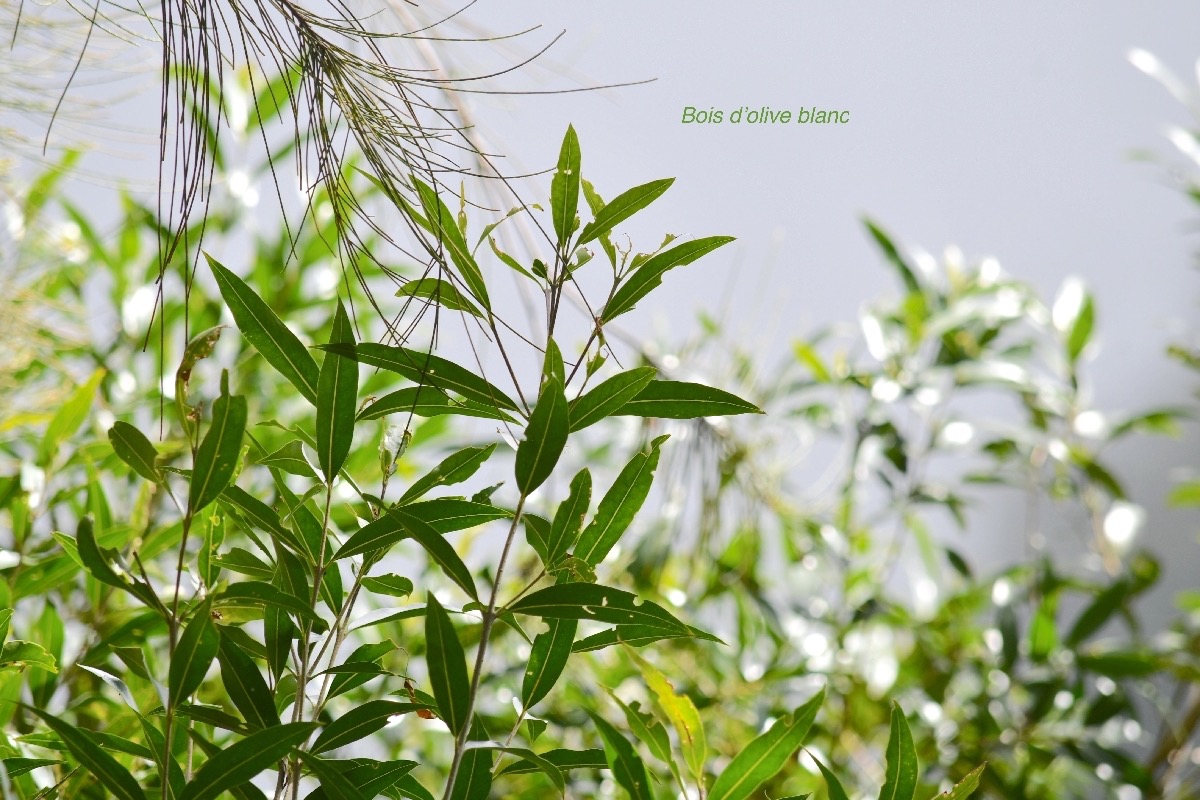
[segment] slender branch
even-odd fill
[[[483,615],[483,624],[480,640],[477,648],[474,668],[467,700],[466,723],[457,734],[454,753],[443,799],[449,800],[460,768],[471,725],[480,685],[485,657],[496,615],[497,599],[506,564],[521,519],[526,496],[523,492],[516,506],[512,523],[504,545],[492,584],[488,606]]]

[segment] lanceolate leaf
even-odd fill
[[[580,177],[581,155],[578,139],[573,126],[569,126],[563,141],[556,170],[551,183],[551,208],[553,219],[553,224],[559,247],[563,247],[569,239],[576,216],[580,189]]]
[[[470,571],[461,560],[452,546],[431,525],[407,514],[401,507],[388,512],[398,517],[411,536],[424,548],[429,558],[438,564],[445,574],[449,577],[473,599],[478,601],[478,594]]]
[[[464,754],[458,777],[448,800],[485,800],[489,799],[492,780],[492,768],[493,760],[492,751],[484,748],[469,748]],[[488,741],[487,733],[477,716],[472,722],[468,739],[473,742]]]
[[[490,311],[490,303],[482,274],[454,217],[433,188],[418,179],[414,176],[413,180],[423,207],[430,230],[438,238],[439,242],[449,253],[453,262],[460,273],[460,277],[474,298]]]
[[[168,682],[170,705],[175,707],[194,692],[201,684],[210,665],[217,654],[220,642],[220,635],[211,616],[212,599],[210,595],[199,605],[184,630],[171,657]]]
[[[898,704],[892,704],[890,731],[886,754],[887,764],[884,783],[879,796],[880,800],[913,800],[916,793],[918,777],[918,764],[913,739],[906,719]]]
[[[349,538],[337,552],[335,560],[384,548],[411,536],[401,519],[412,519],[426,523],[437,532],[442,534],[472,527],[487,522],[511,516],[509,512],[490,505],[455,499],[443,498],[404,506],[402,512],[398,509],[393,509],[360,529]]]
[[[465,448],[446,458],[429,472],[412,483],[399,500],[401,504],[411,502],[436,487],[458,484],[472,477],[497,448],[495,444],[485,446]]]
[[[121,764],[81,731],[68,723],[37,708],[27,707],[28,710],[40,717],[67,747],[75,759],[115,797],[121,800],[145,800],[145,795],[135,779]]]
[[[607,767],[604,750],[597,748],[580,751],[565,749],[556,749],[539,754],[542,759],[551,763],[560,770],[579,769],[602,769]],[[522,760],[514,763],[500,771],[499,775],[532,773],[539,770],[538,766],[529,760]]]
[[[629,793],[631,800],[653,800],[654,796],[645,766],[632,745],[620,733],[601,717],[588,711],[604,743],[604,748],[609,766],[617,782]]]
[[[665,437],[661,437],[653,442],[649,453],[638,453],[629,461],[600,502],[595,516],[590,524],[584,529],[574,550],[574,554],[594,567],[602,562],[626,530],[648,495],[660,455],[660,446]]]
[[[523,758],[525,763],[533,764],[540,771],[548,777],[555,786],[561,797],[565,792],[565,781],[561,771],[555,764],[526,748],[513,747],[495,742],[481,742],[468,745],[468,751],[478,750],[499,752]]]
[[[356,345],[338,344],[318,346],[321,349],[399,374],[415,382],[454,392],[470,400],[474,400],[494,407],[515,411],[518,407],[510,398],[495,386],[461,366],[432,354],[401,347],[396,347],[373,343],[360,343]]]
[[[598,584],[573,583],[551,586],[529,594],[507,608],[510,612],[550,619],[589,620],[621,625],[638,624],[667,630],[688,632],[685,625],[660,606],[650,601],[641,600],[634,594]]]
[[[572,548],[578,539],[584,518],[589,508],[592,484],[590,471],[585,468],[575,475],[570,485],[570,491],[566,500],[561,503],[555,514],[549,534],[545,543],[546,555],[546,563],[554,564]]]
[[[344,463],[352,443],[356,409],[358,374],[358,365],[355,360],[327,352],[320,370],[317,391],[316,428],[317,452],[319,463],[328,483],[332,482]],[[354,344],[353,330],[343,304],[339,299],[330,338],[330,344]]]
[[[162,474],[157,465],[157,451],[148,438],[137,427],[118,420],[108,432],[108,438],[118,456],[139,475],[154,483],[162,483]]]
[[[190,515],[194,515],[218,497],[229,484],[241,456],[241,446],[247,419],[247,404],[244,396],[229,396],[228,391],[228,379],[226,374],[222,376],[221,394],[213,404],[212,420],[197,450],[190,483],[188,509]]]
[[[654,367],[641,367],[622,372],[605,380],[572,402],[570,408],[570,432],[578,431],[614,414],[627,403],[639,394],[653,379],[658,372]]]
[[[305,600],[279,589],[271,584],[259,581],[244,581],[232,585],[213,597],[216,607],[250,605],[276,608],[296,614],[309,622],[315,632],[322,632],[327,629],[327,624],[316,614]]]
[[[620,625],[586,637],[573,644],[572,652],[586,652],[601,649],[618,644],[625,644],[632,647],[643,647],[649,644],[663,640],[692,637],[722,643],[719,638],[698,628],[687,626],[687,632],[640,625]]]
[[[572,645],[577,627],[577,621],[556,619],[549,622],[549,630],[539,634],[535,637],[522,685],[522,702],[525,708],[531,708],[547,695],[560,676],[572,651]]]
[[[214,754],[196,773],[178,800],[214,800],[223,792],[248,781],[286,757],[292,750],[306,739],[316,727],[315,723],[298,722],[276,726],[254,733]]]
[[[269,506],[236,485],[230,485],[222,493],[222,499],[238,510],[248,523],[271,535],[274,540],[283,544],[290,550],[312,564],[313,558],[306,545],[294,532],[283,525],[277,513]]]
[[[396,297],[412,297],[431,300],[447,309],[457,311],[463,311],[479,317],[483,316],[479,310],[450,283],[436,278],[427,277],[407,281],[396,293]]]
[[[524,438],[518,447],[515,462],[516,484],[522,494],[527,495],[542,484],[550,475],[565,446],[569,431],[568,408],[562,384],[555,376],[544,382],[536,404],[530,416]]]
[[[279,716],[274,704],[272,692],[262,676],[254,660],[227,636],[222,636],[218,656],[223,684],[230,700],[249,724],[256,728],[264,728],[280,724]]]
[[[632,651],[628,651],[638,665],[648,686],[654,693],[660,707],[675,728],[678,735],[682,752],[693,777],[698,783],[702,780],[708,753],[706,737],[697,709],[689,696],[677,693],[665,676],[656,668]]]
[[[449,616],[431,591],[429,592],[425,619],[425,630],[429,676],[434,696],[437,700],[440,715],[454,733],[458,734],[467,723],[469,684],[464,651]]]
[[[616,415],[679,419],[689,419],[699,417],[763,413],[756,406],[728,392],[701,384],[671,381],[650,381],[636,396],[612,413]]]
[[[43,467],[48,466],[58,452],[59,445],[77,431],[87,417],[98,386],[105,373],[104,369],[97,369],[58,408],[47,427],[40,446],[38,464]]]
[[[319,754],[357,741],[383,728],[393,717],[428,708],[424,705],[397,701],[376,700],[368,702],[353,709],[326,726],[312,746],[312,752]]]
[[[978,767],[970,773],[950,790],[938,796],[937,800],[965,800],[975,793],[979,786],[980,778],[986,767],[986,763]]]
[[[385,793],[417,766],[417,762],[408,760],[376,761],[356,759],[357,764],[340,774],[365,797],[372,798]],[[320,788],[307,796],[305,800],[324,800],[332,796]]]
[[[740,800],[749,796],[764,782],[778,773],[802,744],[824,700],[824,689],[789,716],[777,720],[770,729],[755,739],[736,756],[717,778],[709,795],[709,800]]]
[[[611,202],[604,205],[593,221],[583,228],[577,244],[583,245],[608,231],[651,203],[665,192],[674,182],[673,178],[657,180],[632,188],[614,198]]]
[[[320,783],[320,787],[328,798],[332,800],[371,800],[348,780],[332,763],[308,752],[304,752],[300,754],[305,764]]]
[[[361,420],[377,419],[389,414],[411,414],[421,417],[432,417],[444,415],[452,415],[473,417],[513,422],[513,417],[497,409],[490,403],[486,404],[470,400],[457,400],[448,396],[445,391],[432,386],[420,386],[401,389],[386,395],[363,409],[357,418]]]
[[[80,519],[76,534],[76,544],[78,557],[90,574],[102,583],[122,589],[135,596],[145,604],[152,607],[158,606],[157,598],[148,586],[134,580],[127,581],[116,574],[102,554],[95,539],[93,524],[90,517],[86,516]]]
[[[604,321],[610,321],[633,308],[636,303],[660,285],[664,274],[671,269],[691,263],[710,252],[734,240],[733,236],[715,236],[695,240],[678,245],[651,257],[626,280],[605,306],[601,316]]]
[[[266,795],[253,784],[246,780],[233,786],[228,790],[231,795],[238,800],[267,800]],[[193,727],[188,730],[192,740],[198,744],[207,757],[211,758],[221,752],[221,748],[209,741]],[[175,797],[182,797],[182,789]]]
[[[267,362],[291,382],[310,403],[316,404],[319,370],[314,360],[299,340],[252,289],[233,273],[205,254],[226,304],[230,309],[241,333]]]
[[[813,759],[825,779],[829,796],[829,800],[849,800],[847,793],[839,780],[820,760],[813,756]]]

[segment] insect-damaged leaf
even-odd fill
[[[573,620],[554,619],[549,622],[549,630],[539,634],[535,637],[523,680],[521,696],[524,707],[528,709],[545,697],[561,675],[572,651],[572,646],[577,627],[577,621]]]

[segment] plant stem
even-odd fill
[[[526,495],[522,493],[516,506],[513,519],[500,557],[492,584],[488,606],[483,616],[481,635],[477,649],[474,668],[467,700],[466,723],[456,736],[454,752],[443,800],[449,800],[459,771],[467,740],[471,727],[488,644],[496,616],[497,599],[507,560],[521,518]]]

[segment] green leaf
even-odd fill
[[[234,547],[227,552],[221,554],[212,560],[212,563],[220,568],[261,580],[270,580],[273,576],[275,571],[273,567],[263,561],[254,554],[242,548]]]
[[[79,559],[90,574],[101,583],[123,589],[136,597],[150,607],[160,607],[157,597],[150,588],[136,581],[126,581],[114,572],[101,552],[95,538],[92,520],[86,516],[80,519],[76,534],[76,546]]]
[[[613,415],[677,419],[688,419],[700,417],[763,413],[758,407],[732,394],[719,389],[701,384],[673,381],[652,381],[645,385],[643,390],[613,413]]]
[[[573,553],[593,567],[601,563],[624,533],[645,501],[651,487],[655,470],[659,462],[662,437],[652,442],[649,453],[639,452],[629,461],[601,500],[594,518],[581,534]]]
[[[264,793],[251,783],[245,781],[232,787],[227,791],[238,800],[267,800]],[[208,758],[212,757],[222,750],[204,737],[194,728],[190,728],[188,732],[194,742],[198,744]],[[175,796],[180,798],[182,791]]]
[[[886,751],[886,763],[885,781],[879,796],[879,800],[913,800],[916,793],[918,778],[918,765],[914,744],[907,721],[898,704],[893,703],[888,744]]]
[[[266,683],[254,660],[227,636],[221,636],[218,654],[222,681],[229,699],[249,724],[256,728],[265,728],[280,724],[280,719],[274,704],[272,691]]]
[[[472,477],[496,449],[496,443],[486,446],[465,448],[446,458],[426,474],[412,483],[399,500],[401,505],[411,502],[436,487],[454,485],[462,482]]]
[[[361,582],[363,587],[373,593],[402,598],[411,595],[414,587],[410,579],[392,574],[381,576],[364,578]]]
[[[577,135],[572,125],[568,127],[561,146],[557,168],[552,179],[550,201],[554,228],[557,238],[559,248],[565,248],[573,229],[576,217],[580,188],[580,176],[581,154]]]
[[[658,604],[640,599],[634,594],[598,584],[573,583],[551,586],[527,595],[508,608],[509,612],[541,617],[545,619],[586,620],[622,625],[637,624],[668,630],[687,632],[687,627]]]
[[[275,314],[271,309],[246,283],[206,253],[206,257],[222,296],[243,336],[267,362],[296,387],[310,403],[316,404],[319,370],[316,363],[300,341]]]
[[[545,697],[561,675],[572,652],[572,646],[577,627],[577,621],[556,619],[549,622],[549,630],[536,636],[530,654],[523,680],[521,694],[523,706],[527,709],[532,707]]]
[[[23,670],[27,668],[37,669],[53,674],[58,672],[55,657],[40,644],[34,642],[19,640],[5,641],[0,651],[0,671],[7,669]]]
[[[390,510],[389,515],[395,517],[408,532],[425,550],[428,556],[461,588],[473,599],[478,600],[478,594],[470,571],[461,560],[454,549],[435,528],[422,520],[406,512],[401,506]],[[336,558],[343,557],[340,550]]]
[[[1118,580],[1097,595],[1089,605],[1079,616],[1064,641],[1067,646],[1073,649],[1102,627],[1133,593],[1131,584],[1125,580]]]
[[[318,460],[327,482],[331,483],[343,465],[351,447],[355,420],[358,382],[358,363],[354,360],[328,352],[321,367],[317,386],[316,433]],[[354,345],[353,330],[343,304],[339,299],[329,343]]]
[[[863,218],[863,222],[874,240],[883,253],[887,261],[896,269],[909,293],[916,294],[921,293],[922,289],[916,277],[916,273],[901,254],[887,233],[871,219]]]
[[[810,754],[825,779],[829,796],[829,800],[849,800],[847,793],[838,778],[818,759]]]
[[[421,202],[430,230],[449,254],[467,288],[475,299],[486,309],[490,311],[490,303],[482,274],[454,217],[435,190],[414,176],[413,182]]]
[[[649,644],[667,639],[696,638],[724,644],[719,638],[698,628],[687,626],[687,632],[640,625],[620,625],[586,637],[573,644],[573,652],[588,652],[619,644],[623,644],[633,647],[643,647]]]
[[[1084,296],[1082,304],[1076,317],[1072,320],[1068,334],[1066,346],[1069,360],[1073,363],[1077,360],[1091,339],[1094,327],[1095,315],[1093,296],[1089,293]]]
[[[251,780],[264,770],[272,767],[291,753],[294,748],[306,740],[317,725],[313,723],[297,722],[276,726],[256,732],[216,753],[198,770],[178,800],[214,800],[223,792]]]
[[[326,726],[313,744],[311,752],[318,754],[355,742],[385,727],[393,717],[428,708],[425,704],[382,700],[373,700],[356,707]]]
[[[950,790],[939,795],[935,800],[965,800],[973,794],[979,786],[980,778],[986,767],[986,764],[982,764],[970,773]]]
[[[310,565],[314,564],[313,557],[304,541],[291,530],[283,525],[277,513],[267,505],[236,485],[230,485],[221,494],[222,499],[238,510],[248,523],[271,535],[274,540],[284,545],[292,552],[300,556]]]
[[[48,425],[39,449],[38,464],[42,467],[48,466],[58,452],[61,444],[77,431],[87,417],[98,387],[105,373],[105,369],[96,369],[58,408]]]
[[[442,498],[403,506],[403,514],[396,514],[397,509],[390,509],[388,513],[362,527],[347,540],[335,555],[335,560],[385,548],[411,535],[402,522],[402,517],[426,523],[436,531],[442,534],[473,527],[491,521],[512,516],[509,512],[490,505],[452,498]]]
[[[526,763],[532,764],[550,779],[559,792],[560,796],[565,796],[565,781],[561,770],[553,763],[527,748],[513,747],[493,742],[482,742],[468,745],[468,751],[479,750],[500,752],[519,757]]]
[[[394,413],[427,417],[446,415],[454,415],[515,422],[513,417],[491,406],[477,401],[452,399],[443,391],[432,386],[407,387],[388,394],[363,409],[357,418],[361,420],[375,419]]]
[[[227,373],[222,376],[221,394],[212,405],[212,420],[197,450],[189,490],[188,514],[192,516],[217,498],[230,483],[241,457],[241,446],[247,418],[247,405],[245,396],[229,396],[228,391],[228,378]]]
[[[354,759],[355,765],[340,774],[365,797],[374,797],[380,794],[384,794],[417,766],[417,762],[408,760],[374,761],[363,759]],[[326,800],[328,795],[321,788],[306,796],[306,800]]]
[[[430,277],[408,280],[396,293],[396,297],[412,297],[430,300],[449,310],[465,312],[482,318],[483,314],[461,293],[452,285],[445,281]]]
[[[717,778],[708,796],[710,800],[740,800],[749,796],[763,783],[778,773],[802,744],[824,700],[825,693],[824,688],[791,715],[779,719],[766,731],[741,750]]]
[[[578,431],[614,414],[628,402],[638,395],[653,379],[658,372],[654,367],[640,367],[622,372],[605,380],[572,402],[570,408],[570,432]]]
[[[213,660],[217,654],[220,643],[220,634],[213,621],[211,613],[212,596],[208,596],[196,609],[191,619],[184,629],[170,660],[168,684],[170,703],[172,708],[177,706],[200,686]]]
[[[247,605],[277,608],[295,614],[311,623],[313,630],[319,633],[329,629],[327,625],[313,610],[307,601],[282,590],[268,583],[259,581],[244,581],[229,586],[221,592],[214,596],[214,606],[218,607]]]
[[[633,735],[634,740],[646,746],[654,756],[668,766],[673,775],[682,784],[682,778],[674,759],[670,737],[666,729],[653,714],[642,712],[638,700],[626,705],[612,690],[607,692],[623,711],[630,731]]]
[[[608,322],[633,308],[636,303],[660,285],[666,272],[677,267],[689,264],[722,246],[734,241],[734,237],[714,236],[695,240],[678,245],[651,257],[626,280],[606,304],[600,316],[603,321]]]
[[[592,719],[602,739],[608,764],[616,781],[629,793],[631,800],[655,800],[645,766],[632,745],[620,733],[601,717],[589,710],[588,714]]]
[[[481,748],[473,748],[465,751],[460,768],[458,777],[448,800],[487,800],[490,796],[493,757],[491,751]],[[486,741],[488,737],[480,720],[476,717],[472,723],[469,736],[469,741]]]
[[[573,769],[602,769],[608,766],[604,752],[600,747],[586,750],[578,751],[566,749],[555,749],[539,754],[542,759],[552,764],[561,771]],[[540,767],[529,760],[522,760],[514,763],[500,771],[498,775],[517,774],[526,774],[539,771]]]
[[[470,687],[467,671],[464,651],[449,616],[431,591],[429,592],[425,618],[425,630],[429,678],[440,714],[453,733],[458,734],[468,722],[468,699]]]
[[[145,800],[145,795],[135,779],[117,760],[107,753],[92,739],[70,724],[37,708],[26,706],[29,711],[40,717],[65,745],[75,759],[115,797],[121,800]]]
[[[158,454],[154,446],[146,436],[135,426],[118,420],[108,432],[108,438],[119,458],[139,475],[154,483],[161,483],[163,479],[162,474],[157,465]]]
[[[562,383],[556,378],[551,378],[543,383],[538,400],[530,416],[523,440],[519,444],[515,460],[515,471],[517,487],[526,496],[542,484],[549,477],[565,446],[569,431],[568,407]]]
[[[546,564],[551,565],[556,564],[575,544],[579,537],[583,522],[590,504],[592,481],[590,471],[584,468],[572,480],[568,497],[559,506],[556,512],[545,544],[546,556]]]
[[[333,763],[320,758],[310,752],[301,752],[301,758],[317,780],[326,797],[336,800],[369,800],[366,795],[350,782],[344,774],[336,769]]]
[[[319,345],[318,348],[396,373],[422,385],[428,385],[454,392],[469,400],[473,400],[492,407],[515,411],[518,407],[513,400],[489,382],[455,363],[429,353],[374,343],[360,343],[356,345],[341,344]]]
[[[610,231],[614,227],[644,208],[664,193],[674,183],[674,178],[657,180],[632,188],[614,198],[611,202],[604,205],[593,221],[582,229],[577,245],[582,245]]]
[[[52,767],[67,763],[61,760],[12,757],[2,759],[4,769],[10,779],[27,774],[41,767]]]
[[[651,664],[630,650],[629,654],[637,663],[648,686],[654,693],[660,707],[676,730],[684,757],[693,778],[698,784],[702,781],[708,753],[706,737],[699,713],[690,697],[677,693],[665,676]]]

